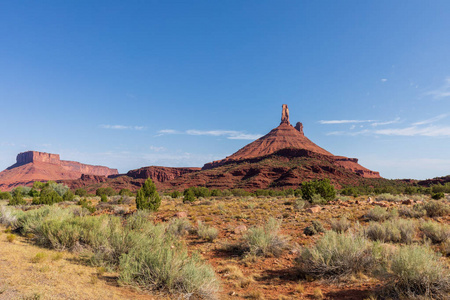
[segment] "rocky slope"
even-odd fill
[[[27,151],[17,155],[16,163],[0,173],[0,190],[10,190],[16,186],[21,185],[29,185],[36,181],[60,180],[69,179],[75,179],[79,178],[84,174],[94,175],[103,177],[118,174],[117,169],[111,169],[107,167],[83,164],[79,162],[60,160],[60,155],[34,151]]]

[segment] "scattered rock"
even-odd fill
[[[323,208],[317,205],[313,206],[312,206],[305,211],[308,213],[317,213],[321,211],[322,209]]]
[[[237,226],[234,230],[234,233],[237,234],[243,233],[243,232],[247,231],[247,226],[243,225],[241,225]]]
[[[410,205],[414,203],[413,202],[411,199],[407,199],[407,200],[402,201],[402,204],[406,205]]]
[[[179,218],[187,218],[187,213],[185,212],[177,212],[174,216],[174,217]]]

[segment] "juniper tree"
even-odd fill
[[[155,185],[149,177],[144,183],[144,185],[138,190],[136,198],[136,206],[138,210],[146,210],[157,211],[161,203],[161,199],[156,189]]]

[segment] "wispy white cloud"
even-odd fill
[[[450,126],[444,125],[435,125],[433,124],[449,116],[449,114],[442,114],[435,117],[412,123],[405,127],[397,128],[370,129],[355,131],[355,125],[351,126],[349,131],[332,131],[325,134],[328,135],[344,135],[348,136],[369,135],[378,135],[401,136],[417,136],[440,137],[445,137],[450,136]],[[400,117],[390,121],[380,122],[370,121],[372,127],[383,126],[393,124],[400,123]],[[334,123],[324,123],[327,124],[344,124],[349,122],[336,122]]]
[[[157,132],[160,134],[180,134],[181,132],[171,129],[164,129]]]
[[[374,131],[375,134],[385,135],[398,136],[422,136],[437,137],[441,137],[450,136],[450,126],[429,126],[425,127],[413,126],[409,126],[411,127],[399,128],[386,129],[378,130]]]
[[[450,77],[447,77],[445,80],[443,85],[439,88],[425,93],[425,95],[428,95],[433,96],[434,99],[440,99],[448,97],[450,97]]]
[[[226,130],[201,130],[191,129],[184,131],[178,131],[170,129],[163,129],[165,130],[160,130],[158,136],[169,134],[183,134],[199,136],[216,136],[214,137],[223,136],[228,139],[251,140],[257,139],[263,135],[259,134],[251,134],[240,131]]]
[[[106,129],[119,130],[143,130],[146,128],[143,126],[133,126],[117,125],[113,125],[103,124],[99,126],[101,127],[100,128]]]
[[[155,152],[158,152],[168,150],[164,147],[159,147],[151,145],[150,147],[149,145],[149,149]]]
[[[360,123],[366,123],[375,122],[375,120],[320,120],[319,123],[322,124],[343,124]]]
[[[400,122],[400,118],[396,118],[396,119],[390,121],[380,122],[375,122],[370,125],[373,126],[373,127],[386,125],[398,123]]]
[[[422,125],[434,123],[443,119],[447,117],[449,115],[447,114],[442,114],[435,117],[421,121],[413,123],[412,125]]]
[[[386,82],[388,80],[385,78],[383,78],[382,77],[381,82]]]

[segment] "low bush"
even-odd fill
[[[113,188],[111,187],[101,187],[96,190],[96,196],[106,195],[107,196],[113,196],[117,194]]]
[[[393,220],[386,221],[380,224],[376,222],[370,222],[368,226],[365,231],[367,237],[374,241],[388,242],[399,243],[406,243],[408,244],[412,242],[415,236],[416,226],[414,222],[410,220],[398,219],[391,219]]]
[[[351,224],[349,220],[345,217],[343,217],[339,219],[332,219],[331,222],[331,229],[334,231],[338,233],[343,233],[347,231],[351,226]]]
[[[432,217],[438,217],[448,215],[450,212],[450,206],[445,203],[441,201],[436,201],[430,200],[432,201],[429,201],[424,204],[424,208],[427,212],[427,216]]]
[[[265,256],[271,256],[269,255],[279,256],[282,252],[287,246],[287,242],[286,237],[280,234],[281,221],[277,220],[273,218],[269,218],[269,219],[263,226],[250,228],[243,237],[243,243],[240,247],[250,254],[254,255]]]
[[[198,221],[197,233],[199,237],[206,240],[211,242],[215,240],[217,238],[219,231],[215,228],[214,227],[203,224],[201,221]]]
[[[169,221],[167,228],[167,232],[175,236],[183,236],[189,233],[189,232],[192,228],[192,224],[190,222],[187,218],[174,218]]]
[[[87,196],[87,192],[86,190],[82,188],[79,188],[75,190],[75,195],[77,195],[81,197],[85,197]]]
[[[445,197],[445,194],[442,192],[436,192],[438,193],[433,193],[431,196],[432,199],[439,200]]]
[[[8,205],[12,206],[23,205],[27,204],[26,200],[24,200],[22,194],[19,192],[15,193],[14,193],[12,197],[9,201]]]
[[[409,299],[423,297],[419,299],[447,299],[450,292],[450,274],[448,268],[444,266],[440,260],[439,255],[432,250],[429,246],[413,245],[407,245],[397,249],[390,259],[390,271],[388,274],[391,278],[390,283],[386,288],[386,292],[389,297]]]
[[[397,216],[398,212],[394,209],[390,211],[389,211],[385,208],[379,206],[375,206],[375,207],[368,211],[365,217],[369,219],[369,220],[378,221],[383,221]]]
[[[421,224],[420,229],[424,236],[429,239],[434,243],[443,243],[450,239],[450,226],[446,224],[441,224],[436,222],[430,221]]]
[[[16,210],[12,208],[4,206],[0,206],[0,224],[2,224],[6,226],[6,227],[15,228],[17,227],[18,214],[22,214],[24,213],[20,210]]]
[[[304,229],[304,234],[307,235],[311,236],[316,234],[319,233],[324,233],[325,231],[325,230],[321,222],[317,220],[313,220],[312,223],[312,225],[308,226]]]
[[[327,231],[323,237],[312,247],[302,249],[297,259],[297,263],[299,270],[302,274],[318,278],[324,277],[327,278],[336,278],[347,275],[370,270],[374,264],[374,258],[372,254],[372,248],[371,244],[364,236],[346,233],[340,234],[333,231]]]
[[[301,188],[302,194],[303,199],[310,201],[312,201],[315,194],[319,195],[327,202],[333,200],[336,195],[335,187],[331,184],[329,179],[325,179],[323,180],[317,180],[306,182],[302,182]]]
[[[183,193],[183,202],[186,203],[191,203],[195,201],[196,199],[194,192],[189,188],[190,189],[185,189]]]
[[[427,213],[427,212],[422,204],[415,204],[412,208],[406,207],[401,207],[398,212],[400,216],[402,216],[410,218],[420,218],[424,217]]]
[[[10,200],[12,197],[10,193],[8,192],[0,192],[0,200]]]
[[[408,199],[408,197],[401,195],[395,195],[388,193],[383,193],[381,194],[376,196],[375,199],[377,201],[383,201],[396,202],[400,202]]]

